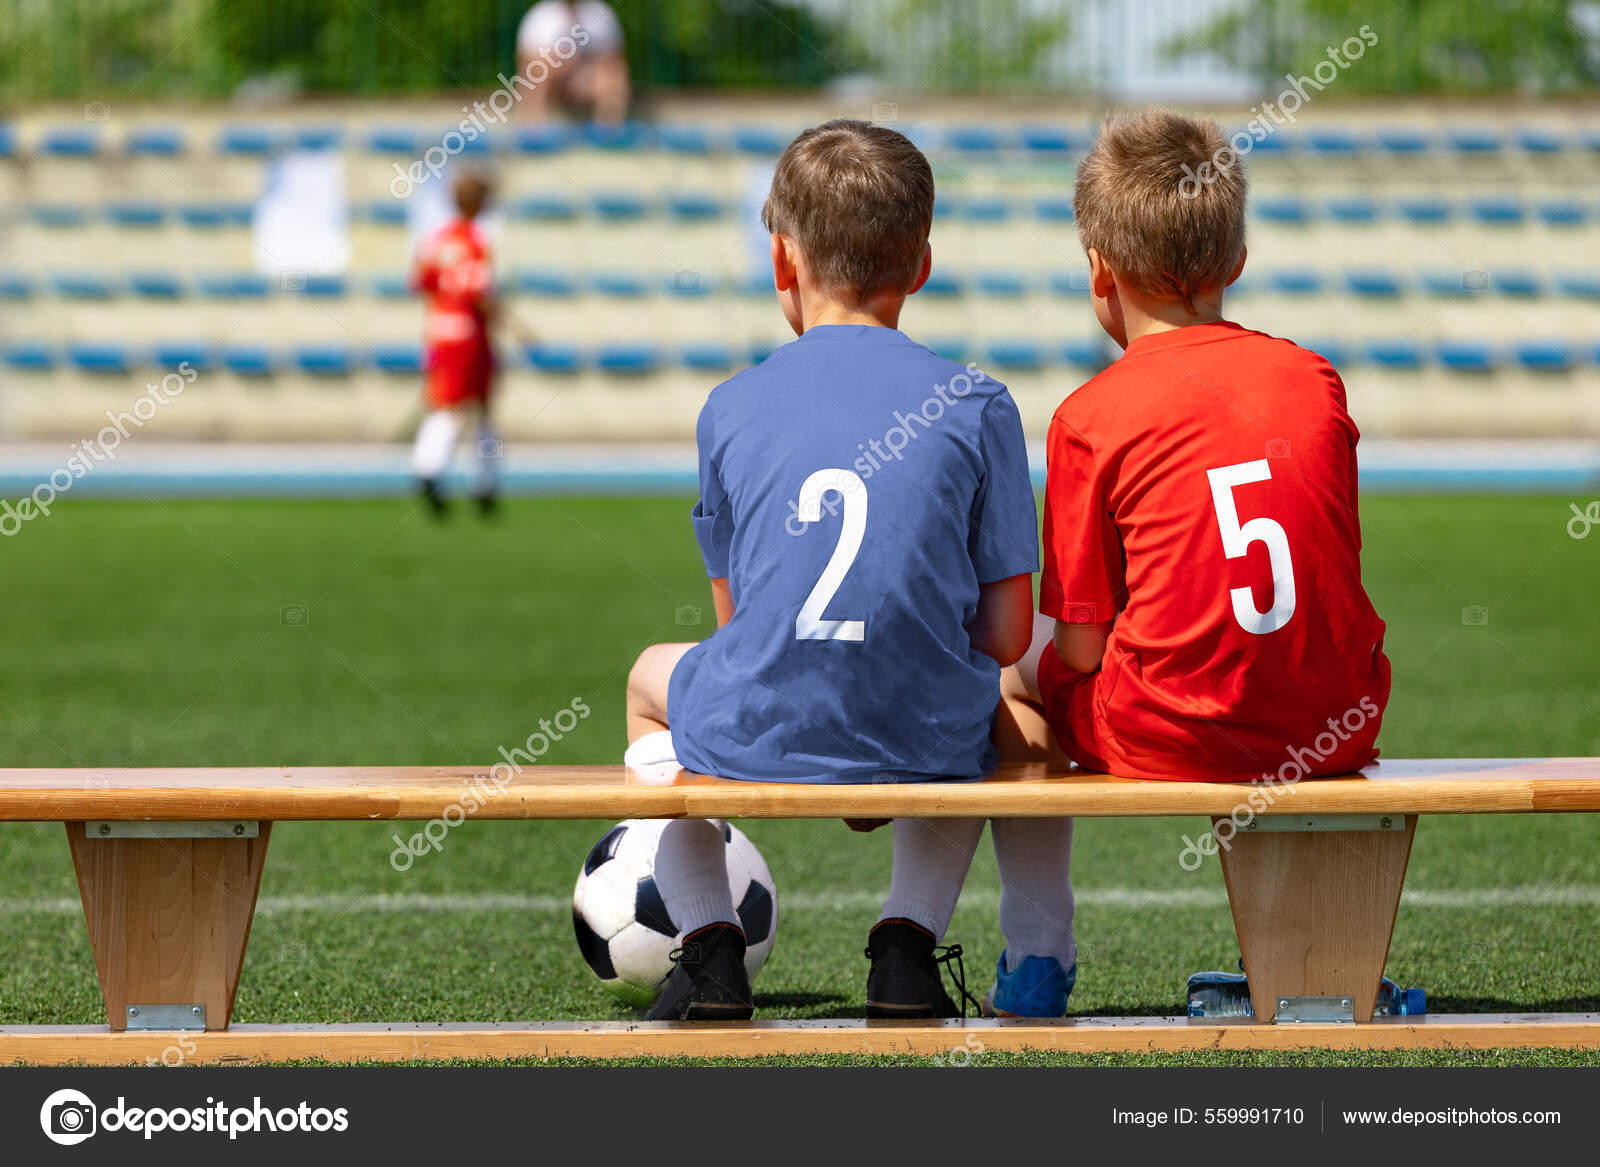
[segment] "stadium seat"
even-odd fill
[[[181,277],[175,272],[150,270],[131,271],[127,277],[127,285],[131,294],[144,298],[169,300],[181,298],[184,293],[184,284]]]
[[[1434,269],[1422,272],[1419,278],[1422,288],[1430,296],[1454,297],[1487,290],[1487,273]]]
[[[992,127],[985,125],[958,125],[947,128],[944,135],[944,143],[948,149],[966,153],[991,153],[999,149],[1002,143],[1001,135]]]
[[[38,226],[55,229],[68,229],[85,226],[89,219],[89,209],[83,205],[71,203],[42,203],[29,206],[29,219]]]
[[[1088,294],[1090,286],[1090,274],[1088,269],[1071,269],[1051,272],[1046,278],[1046,287],[1052,295],[1062,296],[1080,297]]]
[[[1357,133],[1347,129],[1337,128],[1319,129],[1313,128],[1305,132],[1304,140],[1311,149],[1320,154],[1346,156],[1360,153],[1364,148],[1364,139]]]
[[[1268,196],[1255,200],[1251,205],[1254,215],[1266,222],[1293,225],[1303,225],[1311,219],[1311,213],[1305,201],[1295,196]]]
[[[255,272],[218,272],[214,273],[203,273],[195,277],[195,286],[201,296],[214,299],[252,299],[266,297],[272,288],[268,278]]]
[[[1005,198],[997,196],[976,196],[961,205],[961,217],[972,222],[994,223],[1003,222],[1009,218],[1011,213],[1009,203]]]
[[[731,138],[734,150],[739,153],[767,156],[777,156],[786,148],[793,136],[770,127],[760,126],[740,126],[733,129]]]
[[[355,368],[355,358],[347,346],[336,344],[306,344],[294,347],[292,362],[301,371],[314,376],[346,376]]]
[[[516,149],[525,154],[543,155],[561,152],[569,143],[569,137],[564,127],[557,125],[516,126],[512,141]]]
[[[511,213],[518,218],[535,221],[557,221],[575,219],[580,211],[580,205],[574,198],[560,192],[538,192],[518,199],[511,204]]]
[[[1393,369],[1417,369],[1423,364],[1423,353],[1421,345],[1409,339],[1370,341],[1365,346],[1365,354],[1368,360],[1378,366]]]
[[[1105,367],[1108,362],[1108,352],[1106,342],[1099,338],[1068,339],[1062,346],[1062,357],[1068,364],[1095,371]]]
[[[4,342],[0,350],[6,364],[13,368],[30,371],[47,371],[56,367],[57,357],[55,350],[42,342],[26,340]]]
[[[1523,223],[1527,211],[1521,201],[1512,196],[1499,196],[1473,199],[1468,205],[1475,220],[1487,225],[1509,225]]]
[[[248,227],[253,217],[254,209],[251,203],[220,203],[199,202],[178,206],[178,220],[186,226],[195,228]]]
[[[1498,152],[1503,146],[1503,138],[1499,132],[1491,128],[1476,128],[1464,127],[1450,130],[1446,135],[1446,140],[1451,149],[1458,153],[1476,155]]]
[[[292,147],[299,150],[313,151],[336,150],[343,146],[343,128],[337,125],[309,125],[296,127],[291,134]]]
[[[1493,351],[1487,343],[1471,340],[1444,340],[1437,343],[1435,347],[1436,356],[1442,366],[1452,371],[1476,373],[1486,372],[1494,368],[1495,358]]]
[[[196,371],[204,371],[214,364],[213,346],[201,341],[157,341],[152,346],[151,354],[156,365],[170,369],[176,369],[185,364]]]
[[[750,363],[754,365],[758,365],[765,361],[781,346],[778,342],[756,341],[750,345],[749,353]]]
[[[283,290],[315,299],[334,299],[343,298],[347,292],[346,279],[341,275],[329,273],[285,273],[280,279],[280,286]]]
[[[669,152],[694,155],[707,155],[713,150],[711,136],[704,127],[697,125],[674,124],[658,126],[657,131],[657,139],[661,146]]]
[[[1520,298],[1532,298],[1541,295],[1543,291],[1543,282],[1535,272],[1523,269],[1500,270],[1490,273],[1490,286],[1496,292],[1504,296]]]
[[[184,131],[177,127],[155,126],[139,126],[130,130],[126,136],[124,146],[127,153],[155,157],[176,157],[183,153],[186,145]]]
[[[719,341],[704,341],[684,345],[680,351],[680,361],[684,367],[696,371],[721,372],[734,368],[735,362],[730,346]]]
[[[1387,153],[1404,156],[1415,156],[1426,152],[1431,148],[1432,140],[1427,133],[1413,128],[1399,127],[1383,127],[1378,130],[1376,136],[1379,144]]]
[[[917,294],[932,297],[948,297],[961,295],[964,289],[960,280],[950,272],[935,269]],[[770,275],[765,279],[764,293],[771,291],[773,286]]]
[[[1560,134],[1540,128],[1525,127],[1518,130],[1515,136],[1518,147],[1523,151],[1529,153],[1544,154],[1559,153],[1567,147],[1567,140]]]
[[[54,127],[43,131],[35,143],[36,152],[47,156],[81,158],[92,157],[99,152],[99,130],[84,126]]]
[[[1537,372],[1565,372],[1575,364],[1571,346],[1562,341],[1542,339],[1516,341],[1512,346],[1514,358],[1523,368]]]
[[[106,204],[104,211],[106,219],[114,226],[129,228],[147,228],[161,226],[167,221],[168,213],[166,208],[160,204],[146,201],[120,201]]]
[[[578,294],[577,280],[569,274],[551,269],[534,269],[519,269],[512,274],[512,285],[516,290],[531,295],[545,297],[570,297]]]
[[[54,272],[50,278],[52,290],[59,297],[76,300],[109,300],[118,293],[117,285],[103,273],[92,271]]]
[[[991,342],[984,350],[984,365],[1002,369],[1035,371],[1043,367],[1047,360],[1045,346],[1039,342],[1024,339]]]
[[[1600,299],[1600,273],[1588,270],[1573,270],[1555,273],[1554,281],[1558,292],[1565,296],[1588,299]]]
[[[682,270],[667,275],[663,282],[665,290],[670,294],[678,297],[694,299],[707,297],[715,288],[715,281],[708,274],[695,270]]]
[[[620,190],[605,192],[596,192],[591,195],[591,203],[596,214],[605,219],[616,220],[632,220],[644,217],[648,209],[645,199],[633,192]]]
[[[70,363],[80,371],[95,374],[126,374],[134,364],[131,353],[127,346],[118,342],[78,342],[67,345],[67,356]]]
[[[1035,153],[1058,155],[1072,152],[1086,145],[1086,139],[1063,126],[1033,124],[1020,127],[1019,137],[1024,148]]]
[[[378,298],[387,300],[408,299],[414,294],[409,277],[404,272],[382,272],[371,277],[370,288],[373,295]]]
[[[14,128],[9,125],[0,124],[0,158],[11,158],[15,156],[17,151]]]
[[[1430,226],[1445,223],[1453,217],[1455,209],[1449,201],[1440,197],[1425,196],[1419,197],[1402,198],[1395,201],[1400,217],[1411,224]]]
[[[661,355],[656,346],[648,343],[616,342],[605,346],[597,353],[594,362],[596,367],[607,373],[632,376],[640,376],[656,372],[661,367]]]
[[[1354,196],[1327,199],[1326,210],[1329,218],[1340,223],[1362,225],[1374,223],[1378,219],[1380,208],[1377,200],[1366,196]]]
[[[717,219],[725,213],[726,209],[722,202],[713,192],[674,192],[666,196],[666,207],[670,216],[676,219],[686,221],[705,221]]]
[[[1276,292],[1283,295],[1311,295],[1323,292],[1324,282],[1321,273],[1312,268],[1280,268],[1270,272],[1267,278],[1269,286]]]
[[[357,215],[376,225],[399,227],[404,226],[407,220],[406,205],[402,201],[392,198],[380,198],[353,209]]]
[[[734,288],[739,295],[749,298],[762,299],[769,298],[775,294],[775,287],[773,275],[770,270],[755,269],[747,272],[736,280]],[[921,292],[927,293],[926,284]],[[932,283],[932,276],[928,282]]]
[[[978,272],[974,280],[974,284],[980,294],[991,297],[1014,298],[1025,294],[1028,285],[1020,271],[997,269]]]
[[[277,133],[266,127],[250,124],[223,126],[219,133],[216,146],[217,152],[224,155],[236,155],[257,157],[269,155],[278,147]]]
[[[416,143],[416,135],[412,129],[402,126],[379,126],[372,129],[367,138],[367,147],[372,153],[414,155],[419,153]]]
[[[1564,227],[1582,225],[1587,217],[1583,205],[1575,199],[1570,198],[1563,200],[1543,200],[1536,206],[1536,213],[1539,220],[1547,225]]]
[[[219,358],[220,364],[229,371],[242,376],[256,378],[269,376],[274,372],[276,364],[270,351],[265,346],[253,344],[229,344],[222,347]]]
[[[646,296],[649,290],[649,283],[644,277],[636,273],[627,271],[600,271],[589,274],[589,286],[592,291],[603,296],[618,298],[640,298]]]
[[[1346,287],[1351,294],[1361,297],[1372,298],[1388,298],[1400,296],[1404,290],[1401,278],[1396,273],[1383,269],[1352,269],[1345,273]]]
[[[14,301],[31,299],[34,293],[33,281],[21,272],[0,272],[0,300],[10,300]]]
[[[591,123],[578,129],[575,133],[579,139],[595,149],[614,151],[624,151],[637,149],[649,144],[651,137],[650,127],[638,122],[631,121],[617,126]]]
[[[1036,198],[1034,206],[1037,217],[1044,221],[1070,223],[1075,221],[1075,212],[1072,197],[1068,195],[1059,195]]]
[[[1342,369],[1352,363],[1353,349],[1347,343],[1331,338],[1318,340],[1308,339],[1299,341],[1300,346],[1323,357],[1328,363],[1338,369]]]
[[[925,342],[928,348],[944,359],[963,364],[968,363],[970,346],[966,339],[953,337],[934,337]]]
[[[402,342],[376,344],[372,346],[371,357],[374,368],[384,373],[414,375],[420,374],[424,368],[424,356],[421,344]]]
[[[582,367],[580,352],[575,345],[563,343],[541,342],[523,347],[524,357],[530,367],[543,373],[575,373]]]

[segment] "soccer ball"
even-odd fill
[[[670,953],[682,942],[679,930],[670,919],[654,877],[655,859],[662,833],[672,820],[627,820],[612,828],[591,850],[578,877],[573,898],[573,926],[583,958],[608,991],[630,1005],[644,1009],[653,1003],[672,968]],[[742,832],[728,824],[725,830],[727,865],[733,902],[747,941],[746,968],[752,983],[773,948],[777,922],[777,898],[772,876],[760,852]]]

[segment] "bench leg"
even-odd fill
[[[1370,1020],[1388,952],[1417,818],[1405,815],[1403,829],[1315,830],[1277,829],[1237,831],[1220,857],[1257,1021],[1273,1021],[1280,997],[1350,997],[1355,1020]],[[1213,829],[1229,820],[1213,819]]]
[[[205,1029],[218,1031],[228,1027],[256,902],[271,824],[263,821],[255,838],[92,838],[81,821],[65,824],[111,1030],[127,1030],[131,1006],[180,1006],[192,1017],[195,1005],[203,1009]]]

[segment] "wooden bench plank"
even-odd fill
[[[1264,1025],[1170,1017],[1074,1017],[1059,1021],[953,1020],[947,1022],[763,1021],[744,1023],[555,1022],[478,1024],[237,1025],[224,1032],[168,1033],[111,1033],[101,1026],[0,1026],[0,1065],[21,1061],[36,1064],[235,1064],[320,1058],[332,1061],[405,1061],[429,1059],[588,1057],[752,1057],[811,1054],[897,1054],[980,1062],[985,1053],[1033,1050],[1083,1053],[1218,1050],[1474,1049],[1502,1047],[1600,1049],[1600,1015],[1592,1014],[1452,1015],[1386,1019],[1366,1025]]]
[[[1034,764],[1006,766],[984,780],[850,785],[747,783],[684,773],[665,785],[647,782],[618,766],[530,766],[497,788],[488,768],[384,767],[93,769],[0,769],[0,821],[165,820],[427,820],[478,799],[469,816],[478,819],[580,819],[649,817],[803,818],[978,815],[1003,817],[1228,815],[1241,808],[1251,785],[1141,781]],[[1600,812],[1600,758],[1403,760],[1384,762],[1356,775],[1275,787],[1264,814]]]

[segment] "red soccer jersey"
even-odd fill
[[[1361,585],[1355,425],[1348,414],[1343,384],[1326,360],[1287,341],[1219,322],[1144,336],[1131,343],[1123,357],[1071,395],[1054,414],[1049,434],[1041,612],[1072,624],[1115,620],[1100,671],[1080,680],[1050,651],[1040,675],[1048,712],[1065,749],[1081,764],[1135,777],[1236,780],[1278,775],[1288,779],[1347,771],[1369,762],[1391,681],[1381,642],[1385,629]]]
[[[486,307],[494,290],[488,245],[475,222],[457,217],[428,238],[419,250],[415,284],[425,297],[425,339],[429,376],[429,396],[435,406],[447,406],[488,395],[492,364]]]

